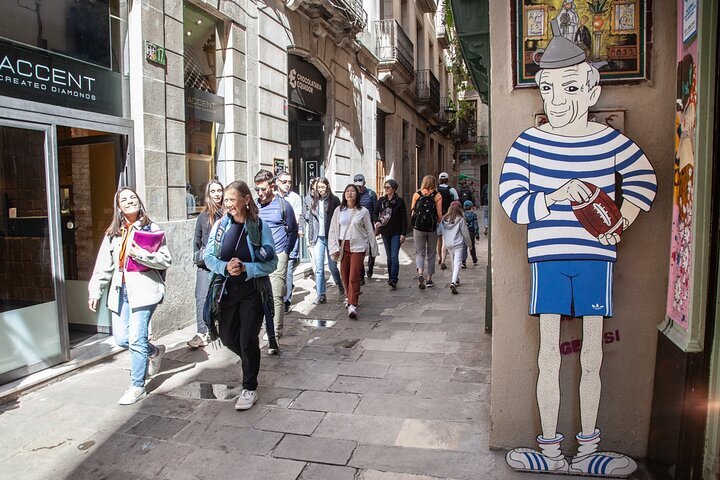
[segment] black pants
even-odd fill
[[[368,259],[368,269],[374,269],[375,261],[375,257],[369,254]],[[366,275],[366,270],[363,262],[361,266],[360,279],[364,279]],[[369,252],[369,248],[368,246],[368,250]]]
[[[220,301],[221,319],[219,326],[219,335],[222,343],[241,358],[243,377],[243,388],[254,391],[258,384],[257,380],[260,364],[261,353],[259,343],[259,335],[263,318],[263,310],[260,292],[254,289],[250,290],[236,285],[228,285],[227,290]]]

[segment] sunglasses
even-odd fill
[[[384,189],[392,189],[392,186],[388,185],[386,185],[385,184]]]
[[[291,179],[287,179],[289,180],[278,180],[278,182],[283,184],[287,184],[291,183]]]
[[[260,192],[265,192],[270,187],[254,187],[254,190],[259,193]]]

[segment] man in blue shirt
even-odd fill
[[[361,174],[356,174],[354,177],[354,183],[358,188],[360,192],[360,196],[358,201],[361,206],[369,210],[373,224],[374,225],[377,219],[375,212],[377,201],[377,196],[374,191],[365,187],[365,177]],[[368,248],[368,258],[367,277],[371,278],[373,274],[375,259],[370,252],[370,248]],[[365,283],[364,278],[366,274],[364,264],[360,275],[361,281],[361,285]]]
[[[293,250],[298,237],[298,226],[293,208],[290,203],[274,193],[274,186],[275,178],[269,170],[261,169],[254,177],[255,188],[258,198],[259,215],[263,222],[263,228],[269,227],[272,232],[278,259],[277,269],[270,276],[273,291],[274,309],[274,322],[276,338],[280,338],[282,334],[284,315],[284,296],[286,292],[287,268],[289,256]]]

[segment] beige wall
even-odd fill
[[[658,194],[651,213],[642,213],[620,244],[615,272],[615,317],[606,321],[605,332],[619,330],[621,340],[604,346],[603,387],[598,424],[603,433],[602,449],[614,449],[640,458],[646,454],[650,415],[657,332],[656,326],[663,320],[667,279],[672,190],[676,1],[657,0],[653,5],[652,81],[637,85],[605,86],[597,108],[625,109],[625,133],[643,149],[654,166],[658,177]],[[512,89],[510,2],[490,2],[492,64],[491,115],[493,208],[492,227],[493,336],[491,413],[492,417],[491,448],[505,449],[520,446],[536,446],[535,438],[541,431],[535,396],[537,369],[538,323],[536,318],[528,316],[529,269],[526,258],[526,228],[512,223],[499,206],[497,186],[504,157],[517,135],[533,124],[532,114],[543,109],[538,89]],[[564,449],[571,453],[577,448],[573,437],[579,430],[577,385],[579,353],[563,355],[561,377],[562,393],[558,431],[565,435]],[[562,342],[581,337],[579,320],[562,321]]]

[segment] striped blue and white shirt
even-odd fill
[[[603,190],[615,200],[617,174],[621,179],[620,184],[623,201],[628,201],[645,211],[649,210],[655,196],[657,186],[655,173],[645,154],[634,142],[615,130],[608,127],[594,134],[582,137],[566,137],[531,128],[523,132],[512,145],[504,162],[499,185],[499,196],[502,207],[513,222],[528,225],[528,258],[530,263],[551,260],[593,260],[616,261],[616,246],[604,246],[582,226],[573,213],[569,199],[547,207],[545,196],[573,179],[590,182]]]

